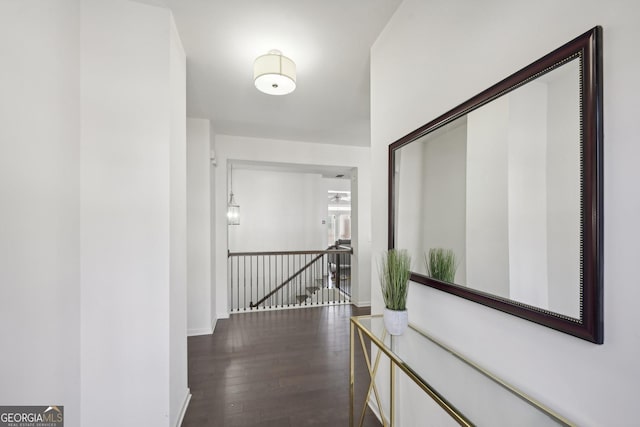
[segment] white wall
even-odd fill
[[[352,197],[356,197],[359,205],[368,207],[370,199],[368,148],[351,146],[347,147],[322,144],[308,143],[217,135],[215,139],[215,148],[217,157],[215,202],[216,230],[215,261],[217,266],[214,280],[216,284],[216,313],[219,319],[228,316],[227,265],[227,245],[228,233],[226,219],[228,161],[241,160],[295,164],[341,166],[349,166],[357,168],[357,180],[352,187]],[[352,213],[352,225],[356,214],[359,230],[357,240],[353,238],[354,252],[352,259],[352,281],[354,285],[352,300],[357,303],[366,304],[370,298],[368,285],[371,271],[369,234],[370,226],[370,212],[365,208]],[[243,204],[245,200],[241,193],[237,192],[241,213],[241,223],[244,216]],[[366,286],[355,287],[355,283],[362,283]],[[234,193],[236,191],[234,170]]]
[[[371,301],[370,288],[370,272],[372,263],[371,258],[371,213],[369,209],[371,200],[369,157],[369,148],[366,152],[357,155],[359,161],[355,162],[358,166],[352,168],[351,173],[351,241],[353,252],[351,263],[351,302],[357,306],[369,306]]]
[[[82,102],[81,195],[81,359],[82,425],[104,426],[113,424],[113,419],[103,416],[105,408],[118,408],[118,417],[133,425],[175,425],[179,416],[179,408],[188,396],[186,385],[186,303],[185,299],[186,205],[184,97],[184,57],[168,10],[123,0],[108,2],[89,0],[83,3],[81,41],[81,98]]]
[[[0,71],[0,151],[2,198],[1,248],[3,257],[0,334],[8,349],[2,353],[0,399],[5,404],[64,404],[66,425],[111,425],[113,420],[103,417],[104,407],[118,407],[118,415],[140,425],[175,425],[188,392],[186,385],[186,269],[184,117],[184,55],[168,11],[122,0],[108,5],[88,0],[51,2],[29,1],[4,3],[0,21],[2,60]]]
[[[181,422],[190,394],[187,383],[187,275],[188,271],[187,260],[187,169],[186,126],[186,56],[172,16],[170,14],[165,23],[169,28],[169,79],[170,91],[168,101],[170,105],[170,230],[170,291],[169,295],[170,309],[169,316],[170,320],[169,343],[170,348],[169,367],[170,374],[169,391],[169,425],[174,426]]]
[[[3,343],[0,358],[0,402],[4,405],[46,405],[56,403],[65,406],[66,426],[80,426],[80,303],[79,145],[80,107],[79,64],[79,1],[3,1],[0,16],[0,317],[0,339]]]
[[[232,252],[321,250],[326,248],[326,226],[321,221],[327,217],[327,193],[324,189],[321,175],[316,174],[244,169],[240,165],[233,168],[233,189],[236,202],[240,207],[240,225],[229,227],[229,248]]]
[[[210,253],[209,257],[211,273],[210,271],[211,284],[210,299],[209,298],[211,317],[211,327],[214,331],[218,316],[217,313],[217,295],[216,288],[213,281],[216,277],[217,263],[215,251],[217,238],[218,234],[216,229],[217,213],[216,209],[217,203],[215,195],[216,189],[216,178],[217,156],[215,152],[215,139],[213,135],[215,135],[214,128],[210,124],[209,131],[209,139],[210,153],[212,153],[211,167],[209,169],[209,179],[210,223],[209,225],[211,238],[210,243]]]
[[[404,0],[372,49],[372,189],[372,225],[373,233],[372,250],[376,255],[386,247],[386,190],[386,157],[388,144],[481,91],[597,24],[604,26],[605,191],[605,343],[599,346],[550,329],[420,285],[412,285],[408,305],[412,321],[578,424],[586,426],[626,426],[635,421],[636,390],[640,374],[637,358],[640,348],[637,326],[640,322],[640,313],[636,308],[640,295],[635,269],[640,253],[637,243],[640,238],[640,199],[634,196],[640,176],[637,160],[640,155],[640,146],[636,142],[640,129],[635,107],[640,85],[636,76],[640,58],[633,54],[640,32],[635,19],[640,12],[639,4],[621,0],[606,2],[569,0],[565,2],[510,2],[506,0],[463,2]],[[373,312],[380,312],[382,306],[377,277],[374,273],[372,284]],[[418,425],[417,408],[400,408],[409,414],[404,425]]]
[[[216,320],[212,310],[211,298],[212,288],[211,247],[212,243],[211,228],[211,182],[210,171],[212,167],[210,159],[210,120],[188,118],[187,123],[187,204],[188,254],[187,258],[188,266],[188,335],[209,334],[213,332],[212,322]]]

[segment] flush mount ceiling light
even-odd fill
[[[254,61],[254,80],[256,88],[262,92],[272,95],[285,95],[294,91],[296,87],[296,65],[290,58],[283,56],[281,52],[277,50],[271,50],[268,54],[260,56]]]

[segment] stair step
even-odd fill
[[[320,289],[318,286],[313,286],[311,287],[306,287],[307,292],[310,294],[312,294]]]
[[[309,298],[309,295],[297,295],[296,298],[298,301],[298,303],[301,303],[305,301]]]

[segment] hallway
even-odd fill
[[[349,316],[369,314],[369,309],[346,305],[313,308],[236,314],[227,319],[218,320],[214,334],[188,338],[189,386],[193,395],[182,426],[187,427],[276,426],[280,427],[319,426],[347,426],[349,405]],[[356,396],[363,396],[367,373],[361,353],[356,353]],[[364,426],[379,426],[377,419],[368,410]]]

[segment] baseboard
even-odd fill
[[[211,335],[213,332],[213,328],[197,328],[195,329],[188,329],[187,334],[187,336],[191,337],[192,336]]]
[[[228,319],[229,317],[229,313],[227,312],[223,313],[222,313],[218,315],[217,319]]]
[[[210,328],[202,328],[188,329],[187,334],[188,337],[193,336],[212,335],[215,330],[215,329],[217,322],[217,318],[212,319],[212,320]]]
[[[365,307],[369,307],[371,306],[371,302],[369,301],[365,301],[361,302],[353,302],[353,304],[357,307],[361,308]]]
[[[187,388],[185,398],[177,421],[176,427],[180,427],[181,426],[183,421],[189,404],[192,396],[189,388]]]

